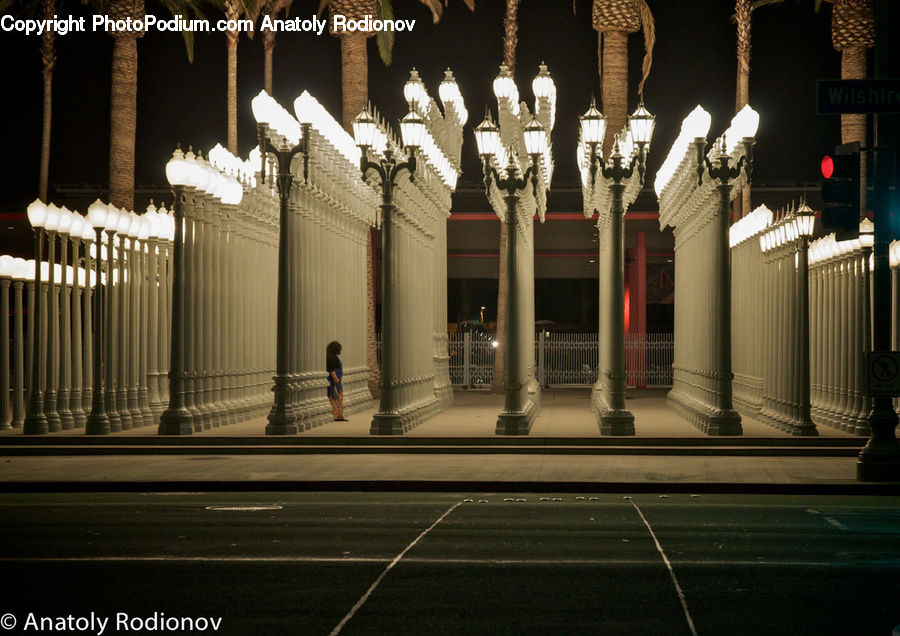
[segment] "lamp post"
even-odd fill
[[[161,414],[158,430],[160,435],[180,435],[193,433],[192,416],[185,406],[185,372],[184,295],[184,208],[186,197],[185,189],[190,183],[189,167],[179,146],[166,166],[166,176],[172,187],[174,196],[173,278],[170,355],[169,374],[169,400],[167,409]]]
[[[625,139],[618,134],[609,163],[602,164],[598,149],[603,141],[605,121],[592,102],[588,110],[580,119],[582,139],[590,148],[589,164],[591,185],[595,185],[598,170],[611,193],[610,220],[610,240],[606,268],[612,275],[608,325],[610,359],[608,404],[598,415],[602,435],[634,435],[634,416],[626,407],[625,330],[624,315],[625,309],[624,194],[627,186],[625,182],[632,177],[636,167],[640,181],[643,185],[647,149],[652,135],[655,119],[645,108],[642,100],[636,110],[629,118],[627,132],[631,138],[633,147],[626,150],[632,155],[626,166],[622,152]]]
[[[24,259],[16,258],[15,263],[16,270],[13,276],[12,287],[13,293],[14,333],[13,341],[14,345],[14,360],[15,384],[12,414],[12,427],[17,428],[23,426],[25,414],[24,390],[25,380],[24,362],[25,358],[23,316],[24,312],[23,297],[23,290],[28,279],[29,266]]]
[[[56,236],[60,225],[61,215],[60,209],[52,203],[47,206],[48,213],[44,228],[47,233],[48,243],[48,276],[47,287],[48,301],[46,349],[47,361],[44,398],[45,402],[45,412],[48,423],[48,432],[56,432],[61,430],[62,424],[57,408],[58,356],[58,296],[56,290]]]
[[[98,199],[88,207],[88,222],[95,232],[96,259],[94,259],[96,282],[95,291],[93,295],[92,338],[92,381],[91,410],[86,422],[85,433],[89,435],[103,435],[111,432],[111,422],[106,410],[106,398],[104,390],[103,364],[104,348],[104,297],[101,292],[102,268],[102,234],[106,227],[109,208]],[[107,279],[106,294],[112,281]],[[87,287],[90,287],[90,275],[87,279]],[[113,257],[108,253],[108,261]]]
[[[69,407],[75,428],[83,428],[86,422],[86,416],[83,406],[83,380],[82,353],[83,349],[82,328],[82,297],[81,274],[84,270],[80,268],[79,254],[82,243],[86,219],[77,213],[73,213],[69,236],[72,246],[72,260],[71,305],[71,347],[67,348],[66,353],[71,369],[71,379],[68,383],[69,392]],[[87,275],[86,279],[89,284]]]
[[[475,129],[476,144],[483,164],[485,191],[490,192],[492,182],[505,193],[507,233],[507,255],[506,270],[507,282],[506,299],[507,315],[505,328],[504,385],[505,402],[503,411],[498,416],[497,430],[511,435],[528,428],[528,415],[525,411],[526,404],[523,398],[527,383],[520,358],[520,341],[518,307],[517,246],[517,233],[519,193],[530,184],[536,196],[541,167],[541,157],[547,149],[546,130],[534,118],[524,129],[526,152],[530,157],[530,161],[521,178],[517,177],[517,169],[511,152],[505,170],[506,176],[502,177],[494,165],[501,150],[500,128],[488,116]]]
[[[425,124],[416,111],[416,100],[411,101],[411,110],[400,121],[401,135],[406,154],[398,158],[391,144],[384,136],[371,114],[365,111],[352,120],[355,140],[361,151],[360,167],[364,181],[369,170],[374,170],[381,180],[382,198],[381,210],[382,214],[382,350],[380,380],[380,402],[378,411],[374,414],[371,427],[371,434],[390,434],[402,432],[401,417],[397,407],[396,382],[399,378],[399,336],[394,295],[396,284],[394,238],[393,240],[396,206],[392,195],[400,171],[407,170],[413,181],[416,169],[416,152],[421,147],[425,133]],[[373,162],[369,158],[370,148],[376,157]]]
[[[291,364],[293,336],[290,321],[292,306],[291,300],[293,236],[289,203],[293,179],[291,164],[296,155],[302,155],[304,180],[308,178],[309,143],[310,127],[308,123],[300,124],[263,91],[252,102],[253,113],[258,123],[257,128],[261,157],[260,180],[264,182],[266,175],[265,159],[269,154],[275,158],[277,169],[276,175],[280,206],[279,229],[276,338],[277,342],[276,363],[273,392],[274,400],[267,418],[266,435],[296,434],[298,430],[296,417],[289,397],[292,390]]]
[[[718,276],[719,290],[712,290],[714,321],[718,332],[713,335],[716,353],[715,372],[715,396],[714,413],[710,416],[707,432],[712,435],[738,435],[742,434],[741,417],[733,408],[732,395],[731,332],[731,285],[730,258],[728,238],[730,207],[731,182],[744,172],[748,185],[751,180],[753,163],[752,152],[754,141],[752,137],[739,135],[744,152],[733,166],[726,145],[726,139],[723,134],[722,144],[716,147],[717,154],[711,162],[705,153],[706,141],[703,137],[694,140],[696,152],[698,183],[702,183],[704,175],[716,182],[719,198],[719,204],[715,222],[717,239],[713,248],[711,263]],[[739,133],[744,122],[739,122],[739,126],[732,125]],[[755,123],[747,129],[755,129]]]
[[[862,331],[863,335],[862,367],[864,375],[869,352],[873,351],[872,344],[871,303],[871,260],[875,239],[875,230],[874,223],[866,217],[859,225],[859,237],[863,258],[863,327]],[[855,431],[857,435],[870,435],[869,414],[873,405],[873,399],[868,395],[868,391],[864,391],[861,420],[856,426]]]
[[[41,265],[43,254],[44,227],[48,213],[47,206],[41,201],[37,199],[27,206],[27,215],[35,234],[35,238],[34,317],[30,322],[33,326],[31,339],[32,345],[31,383],[28,412],[23,425],[23,433],[28,434],[46,434],[49,429],[48,421],[44,410],[44,398],[43,387],[44,365],[43,353],[45,349],[40,317],[42,312],[41,291]]]
[[[16,268],[13,257],[8,255],[1,255],[0,260],[0,429],[8,429],[12,428],[10,421],[10,408],[9,397],[10,393],[9,336],[9,291]]]
[[[818,432],[811,418],[810,350],[809,299],[809,241],[813,234],[816,213],[804,201],[796,212],[794,220],[794,233],[799,237],[800,245],[798,260],[799,303],[798,308],[800,328],[799,349],[799,386],[800,392],[798,397],[799,409],[798,420],[790,431],[792,435],[805,436],[817,436]]]

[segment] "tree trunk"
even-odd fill
[[[226,36],[227,56],[227,149],[236,156],[238,155],[237,128],[237,55],[238,33],[234,31],[229,31]]]
[[[509,69],[512,74],[515,70],[516,60],[517,34],[517,15],[519,0],[506,0],[506,12],[504,20],[504,32],[503,49],[504,63]]]
[[[125,33],[114,36],[112,59],[112,71],[110,113],[110,141],[109,174],[110,202],[115,206],[131,210],[134,206],[135,138],[136,124],[137,60],[137,41],[133,34]]]
[[[867,75],[866,52],[866,45],[861,44],[846,46],[841,53],[841,79],[865,79]],[[861,146],[866,146],[867,130],[866,114],[841,114],[841,139],[843,143],[859,142]],[[866,211],[866,202],[867,152],[860,152],[860,219],[864,218]]]
[[[735,113],[739,112],[749,101],[749,78],[750,68],[752,0],[736,0],[735,9],[737,40],[737,84]],[[742,190],[741,196],[735,198],[733,208],[733,221],[736,221],[750,213],[751,209],[750,185]]]
[[[627,49],[628,33],[623,31],[607,31],[601,35],[604,39],[603,46],[602,105],[602,111],[606,118],[606,131],[602,149],[604,159],[610,158],[615,135],[621,132],[627,122],[628,94],[628,62]]]
[[[52,79],[56,61],[55,52],[55,32],[48,29],[42,35],[41,55],[43,67],[42,71],[43,79],[43,113],[41,154],[39,184],[39,198],[43,201],[47,201],[48,191],[52,112]],[[51,20],[56,12],[56,0],[44,0],[43,5],[43,17]]]
[[[267,29],[263,31],[264,59],[264,90],[271,96],[273,93],[273,51],[275,44],[275,34],[271,30]]]

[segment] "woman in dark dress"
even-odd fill
[[[328,374],[329,385],[328,390],[328,396],[332,409],[332,413],[335,421],[349,421],[344,417],[343,410],[343,400],[342,377],[343,373],[342,364],[339,357],[342,349],[341,345],[338,341],[333,341],[326,346],[326,370]]]

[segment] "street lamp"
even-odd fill
[[[400,416],[397,406],[397,390],[396,381],[399,380],[398,357],[400,332],[397,328],[398,318],[395,314],[394,295],[396,285],[394,267],[394,215],[396,211],[393,194],[400,171],[407,170],[412,182],[416,169],[416,154],[425,136],[425,125],[412,103],[411,110],[400,121],[401,136],[405,152],[396,156],[392,143],[381,131],[372,115],[367,110],[360,113],[353,121],[354,138],[360,149],[360,170],[365,181],[369,170],[373,170],[381,179],[382,201],[382,345],[379,410],[373,416],[371,432],[375,434],[390,434],[401,432]],[[374,160],[369,159],[370,149],[375,156]],[[412,80],[406,84],[416,83]]]
[[[518,282],[516,274],[517,250],[517,208],[521,192],[530,184],[536,197],[542,163],[541,158],[547,150],[547,136],[545,128],[533,117],[523,129],[526,152],[530,161],[521,178],[517,177],[518,170],[511,151],[507,157],[506,176],[502,178],[495,165],[502,147],[499,127],[494,124],[488,112],[483,122],[476,127],[475,134],[479,154],[482,159],[486,193],[490,193],[492,181],[505,194],[507,233],[507,253],[506,270],[507,282],[506,297],[507,317],[505,326],[504,387],[505,398],[504,409],[498,416],[498,431],[518,431],[527,429],[529,416],[525,411],[526,406],[521,398],[523,392],[527,387],[527,380],[523,375],[520,360],[518,302]],[[507,69],[501,66],[501,73],[495,82],[495,92],[499,98],[511,96],[515,88]]]
[[[24,434],[46,434],[49,430],[48,422],[44,409],[44,398],[43,387],[44,365],[43,355],[45,347],[41,325],[42,304],[41,297],[41,264],[43,257],[43,250],[44,228],[48,214],[47,206],[41,200],[37,199],[27,206],[27,215],[35,235],[35,273],[34,310],[32,342],[32,347],[31,386],[28,412],[24,421],[23,430]]]
[[[62,215],[60,209],[52,203],[47,206],[47,216],[44,228],[47,233],[48,245],[48,272],[47,291],[48,297],[47,334],[46,348],[47,362],[44,396],[45,404],[45,412],[48,423],[48,432],[56,432],[61,430],[61,419],[57,410],[57,395],[58,365],[57,355],[58,335],[58,297],[56,293],[56,236],[59,229]]]
[[[871,261],[875,238],[875,228],[872,220],[865,217],[859,226],[859,240],[862,251],[863,259],[863,358],[867,361],[868,355],[872,350],[871,299]],[[872,407],[872,400],[867,391],[864,391],[863,421],[858,424],[855,431],[856,435],[866,435],[870,433],[870,428],[868,420],[868,415]]]
[[[95,261],[96,286],[93,298],[94,305],[93,310],[92,337],[93,341],[92,356],[92,376],[93,382],[91,404],[91,411],[87,419],[85,433],[91,435],[110,434],[110,420],[105,410],[105,400],[102,361],[104,353],[104,337],[103,324],[104,320],[103,299],[101,294],[102,250],[102,234],[105,228],[110,208],[98,199],[88,207],[88,223],[93,229],[95,233],[96,256]],[[88,275],[88,287],[91,280]]]
[[[171,352],[169,370],[169,401],[166,410],[161,414],[158,430],[160,435],[177,435],[193,433],[192,416],[185,404],[185,346],[184,321],[185,314],[184,229],[184,207],[186,199],[186,188],[192,187],[193,181],[191,167],[178,146],[166,166],[166,176],[173,189],[174,197],[173,279],[172,306]]]
[[[269,155],[274,156],[277,166],[277,182],[280,204],[278,263],[276,341],[277,339],[276,370],[273,389],[274,401],[267,418],[266,434],[273,435],[297,434],[298,429],[295,414],[289,400],[292,382],[290,364],[293,337],[290,322],[292,307],[292,272],[291,261],[293,253],[291,219],[288,206],[294,178],[290,165],[297,155],[302,155],[304,181],[308,180],[310,123],[299,123],[272,98],[262,90],[252,101],[252,110],[257,122],[257,131],[261,156],[260,179],[264,184],[266,173],[265,159]]]
[[[716,273],[719,286],[718,293],[713,294],[713,313],[718,330],[719,341],[716,348],[715,404],[708,431],[721,435],[741,434],[741,416],[733,409],[732,394],[731,332],[731,284],[730,255],[728,237],[732,181],[744,174],[748,185],[751,181],[753,166],[752,150],[760,116],[747,104],[732,120],[731,127],[721,136],[721,143],[715,144],[713,161],[705,155],[706,138],[696,137],[693,142],[696,154],[698,185],[702,184],[704,175],[715,182],[720,197],[715,222],[716,239],[711,264]],[[740,143],[744,150],[736,161],[732,161],[732,156]]]
[[[800,241],[798,269],[799,289],[799,319],[801,331],[799,341],[799,369],[800,373],[799,384],[800,390],[799,401],[799,422],[795,423],[791,431],[792,435],[817,436],[818,432],[811,418],[810,352],[809,345],[810,334],[809,317],[809,290],[808,286],[809,270],[809,241],[813,234],[815,219],[815,213],[804,200],[796,211],[792,224],[794,234]]]
[[[17,271],[17,266],[12,256],[3,254],[0,258],[0,366],[0,406],[0,429],[8,429],[12,428],[9,418],[10,373],[9,356],[9,292],[13,277]]]
[[[624,314],[625,310],[624,193],[636,166],[640,185],[644,182],[645,162],[656,119],[645,108],[642,99],[636,110],[629,118],[626,130],[616,136],[612,156],[604,164],[598,149],[604,138],[605,121],[592,100],[589,110],[580,118],[582,141],[590,147],[589,164],[591,187],[595,187],[598,170],[610,192],[610,243],[606,253],[607,259],[606,268],[614,279],[610,281],[611,301],[609,308],[609,387],[608,401],[599,414],[601,434],[610,435],[634,435],[634,415],[626,408],[625,397],[627,378],[625,367],[625,333]],[[629,153],[630,158],[626,166],[622,151]]]

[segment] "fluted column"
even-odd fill
[[[25,415],[25,388],[26,378],[24,364],[24,355],[23,294],[24,281],[20,280],[12,280],[14,322],[14,337],[13,368],[15,375],[15,386],[12,404],[13,408],[11,424],[13,428],[23,427]]]
[[[71,346],[68,352],[71,368],[70,398],[69,402],[75,428],[84,428],[87,416],[83,406],[83,364],[82,307],[82,289],[79,272],[84,271],[86,276],[85,283],[89,285],[89,270],[80,270],[79,255],[81,239],[73,235],[71,238],[72,244],[73,278],[71,286]]]
[[[57,397],[57,411],[60,418],[62,430],[70,430],[74,428],[74,419],[70,407],[71,359],[71,317],[70,313],[71,291],[70,282],[68,278],[68,240],[69,236],[67,232],[59,232],[60,248],[61,276],[59,291],[59,299],[61,310],[59,320],[59,338],[60,344],[59,353],[60,365],[57,370],[59,385]]]

